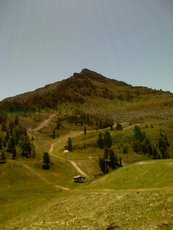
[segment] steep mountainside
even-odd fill
[[[173,102],[173,94],[159,90],[155,90],[144,87],[134,87],[123,82],[107,78],[97,73],[87,69],[83,69],[80,73],[74,73],[72,76],[65,80],[48,85],[32,92],[26,93],[10,98],[8,98],[0,102],[0,109],[10,111],[36,111],[42,109],[50,109],[57,110],[63,106],[69,109],[74,108],[80,108],[88,113],[101,113],[108,114],[112,116],[118,116],[120,119],[124,114],[128,112],[129,116],[137,116],[133,113],[139,111],[148,116],[155,116],[156,114],[162,116],[172,116],[171,109]]]

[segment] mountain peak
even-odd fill
[[[88,73],[93,74],[93,73],[97,74],[97,73],[89,69],[85,68],[83,68],[80,73],[81,74],[90,74]]]

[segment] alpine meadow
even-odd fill
[[[133,86],[124,82],[111,79],[89,69],[83,69],[80,73],[76,73],[64,80],[49,84],[41,88],[12,97],[0,101],[0,229],[9,230],[15,229],[36,230],[44,229],[73,230],[153,230],[173,230],[173,92],[153,89],[142,86]]]

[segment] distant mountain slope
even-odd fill
[[[0,108],[9,111],[36,111],[39,109],[49,109],[58,110],[62,105],[70,107],[79,107],[90,113],[103,112],[101,113],[117,114],[117,112],[123,114],[128,111],[130,113],[131,111],[146,110],[151,112],[157,108],[169,107],[170,108],[173,104],[173,94],[159,90],[155,90],[144,87],[134,87],[124,82],[110,79],[99,74],[93,71],[87,69],[83,69],[80,73],[75,73],[70,77],[62,81],[54,83],[38,89],[32,92],[25,93],[14,97],[8,98],[0,102]]]

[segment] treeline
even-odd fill
[[[81,110],[76,110],[74,114],[75,115],[68,116],[66,119],[69,123],[74,125],[77,126],[82,126],[80,127],[87,126],[91,126],[95,128],[100,129],[110,127],[114,126],[113,125],[113,119],[110,117],[103,114],[97,114],[99,113],[92,114],[85,112]]]

